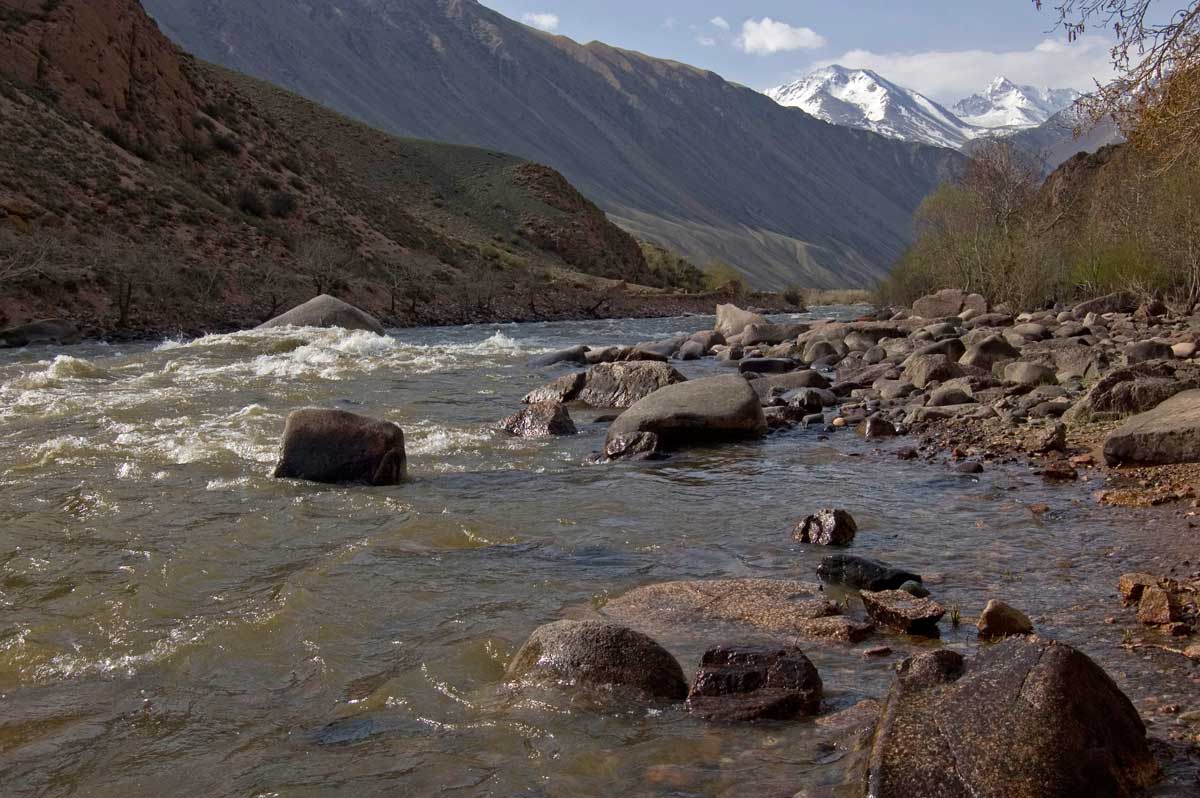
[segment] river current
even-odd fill
[[[808,512],[830,505],[851,510],[861,530],[852,550],[922,573],[938,601],[970,618],[993,596],[1025,609],[1042,633],[1076,644],[1105,666],[1157,730],[1156,706],[1195,700],[1187,665],[1165,673],[1161,656],[1128,652],[1115,591],[1117,574],[1156,566],[1155,533],[1134,512],[1100,509],[1089,495],[1098,485],[1049,488],[1025,469],[999,467],[968,477],[940,465],[898,461],[889,445],[799,428],[758,442],[692,450],[658,463],[584,465],[604,439],[598,411],[572,409],[580,436],[546,441],[513,440],[490,429],[527,391],[566,371],[528,367],[534,354],[572,345],[634,343],[712,327],[711,317],[408,329],[386,336],[338,330],[249,331],[190,340],[0,352],[0,795],[9,796],[637,796],[857,795],[862,754],[813,721],[745,727],[708,726],[677,707],[625,702],[602,708],[514,693],[503,685],[504,664],[534,627],[564,617],[591,617],[610,596],[663,580],[756,576],[812,580],[823,551],[794,544],[788,530]],[[395,488],[335,487],[271,479],[286,413],[308,405],[340,408],[397,421],[407,433],[410,481]],[[922,645],[949,645],[968,655],[979,646],[969,620],[933,644],[880,633],[861,645],[800,643],[822,673],[830,712],[886,693],[897,658]],[[660,639],[690,675],[707,645],[733,641],[683,627]],[[690,377],[723,369],[712,360],[677,366]],[[896,649],[892,657],[865,658],[861,651],[882,644]]]

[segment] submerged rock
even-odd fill
[[[525,438],[538,438],[571,435],[577,434],[577,430],[565,405],[560,402],[550,401],[530,405],[500,422],[498,426],[501,430],[515,436]]]
[[[535,630],[509,663],[505,677],[511,681],[531,680],[597,686],[612,686],[636,688],[652,696],[669,699],[684,699],[689,691],[681,667],[675,658],[650,637],[622,626],[595,621],[562,620],[542,626]]]
[[[273,477],[296,479],[325,483],[362,483],[374,486],[399,484],[406,477],[406,456],[403,430],[396,424],[338,410],[310,408],[292,412],[286,421],[281,455]]]
[[[945,612],[941,605],[928,598],[919,598],[904,591],[897,590],[876,591],[865,591],[861,593],[862,600],[869,616],[878,623],[912,635],[938,636],[937,624]]]
[[[74,323],[61,319],[47,319],[16,326],[0,331],[0,348],[15,348],[50,344],[69,345],[77,343],[81,340],[81,333]]]
[[[798,647],[775,647],[744,645],[716,647],[705,652],[688,695],[688,707],[691,712],[711,722],[740,722],[764,719],[773,720],[787,720],[802,715],[816,715],[820,708],[823,686],[817,669]]]
[[[848,554],[833,554],[822,559],[817,569],[818,575],[825,581],[839,583],[871,591],[897,590],[908,581],[919,583],[923,581],[921,576],[892,566],[880,561]]]
[[[259,325],[257,329],[267,329],[285,326],[331,328],[343,328],[349,330],[364,330],[380,335],[384,335],[384,327],[378,320],[364,311],[330,295],[322,294],[274,318]]]
[[[877,726],[866,776],[866,793],[873,798],[913,798],[932,795],[941,798],[1074,798],[1085,795],[1130,798],[1156,781],[1159,772],[1146,741],[1144,726],[1132,704],[1097,664],[1066,644],[1020,636],[981,650],[961,675],[933,663],[931,678],[913,678],[926,654],[913,659],[893,685]]]
[[[760,437],[767,432],[767,422],[757,395],[743,377],[731,375],[688,381],[670,385],[643,398],[619,416],[610,427],[606,441],[606,451],[618,437],[631,437],[637,433],[650,432],[658,436],[660,445],[668,449],[720,440]]]
[[[792,580],[760,579],[744,579],[682,581],[655,584],[638,588],[608,602],[603,609],[604,614],[618,621],[636,626],[671,633],[690,626],[706,628],[718,623],[775,635],[787,635],[805,639],[856,642],[866,638],[873,629],[873,625],[842,616],[840,607],[823,596],[820,585]]]
[[[797,542],[809,544],[843,546],[852,542],[857,532],[856,522],[849,512],[841,509],[822,509],[801,521],[794,529],[792,535]]]

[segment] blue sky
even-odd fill
[[[845,0],[833,3],[808,0],[689,0],[483,0],[484,4],[512,18],[585,42],[594,40],[711,69],[726,78],[761,90],[788,81],[818,65],[836,63],[874,69],[885,77],[948,103],[981,89],[1000,73],[1017,82],[1059,88],[1091,89],[1094,78],[1107,78],[1109,37],[1097,31],[1070,45],[1052,29],[1053,10],[1037,11],[1030,0],[920,0],[911,4],[878,0]]]

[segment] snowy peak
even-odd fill
[[[921,94],[888,81],[871,70],[847,68],[839,65],[833,65],[813,71],[795,82],[768,90],[766,94],[781,105],[800,108],[811,115],[833,124],[866,129],[893,138],[945,147],[958,148],[980,132],[962,121],[945,108]]]
[[[1010,128],[1019,129],[1035,127],[1045,122],[1055,114],[1070,106],[1082,95],[1073,89],[1042,89],[1032,86],[1016,84],[1005,77],[1001,76],[994,79],[984,91],[961,100],[952,107],[965,123],[984,128]]]

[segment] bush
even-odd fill
[[[781,294],[784,300],[790,305],[796,307],[800,307],[804,306],[804,290],[797,285],[793,285],[786,288]]]
[[[252,187],[244,187],[238,191],[236,198],[236,203],[238,208],[243,212],[249,215],[261,218],[267,216],[267,208],[261,196]]]
[[[295,212],[298,204],[295,196],[287,192],[278,191],[270,195],[269,206],[270,215],[277,218],[286,218]]]
[[[213,150],[212,146],[205,142],[186,139],[180,145],[180,149],[184,154],[188,155],[196,161],[201,163],[207,160],[213,154]]]
[[[233,136],[226,134],[216,134],[212,136],[212,143],[215,148],[230,155],[235,156],[241,153],[242,147],[241,143]]]

